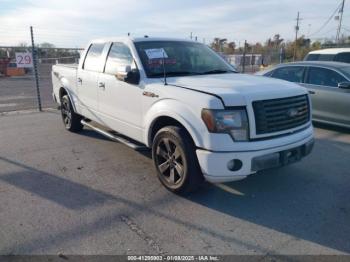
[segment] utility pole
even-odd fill
[[[340,16],[339,23],[337,31],[336,40],[337,44],[341,43],[340,42],[340,37],[342,24],[343,14],[345,2],[345,0],[342,0],[342,2],[341,6],[339,10]]]
[[[293,60],[294,62],[296,58],[297,46],[298,33],[299,29],[299,23],[301,19],[299,14],[299,10],[297,14],[297,20],[296,18],[297,23],[295,27],[295,42],[294,47]]]
[[[37,52],[35,46],[34,39],[33,28],[34,27],[30,26],[31,39],[32,45],[32,52],[33,60],[34,72],[36,85],[37,97],[38,103],[38,107],[39,111],[42,111],[41,101],[39,85],[38,69],[37,66]]]
[[[245,71],[245,67],[246,53],[247,44],[247,40],[246,39],[244,43],[243,56],[243,60],[242,69],[242,73],[246,72]]]

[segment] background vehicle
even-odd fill
[[[257,74],[261,75],[286,80],[292,82],[298,83],[307,88],[311,95],[313,110],[313,120],[350,128],[350,116],[349,112],[350,100],[350,65],[345,63],[331,62],[304,62],[281,64],[266,71],[260,72]]]
[[[204,178],[211,182],[223,182],[239,180],[251,174],[263,169],[285,165],[298,161],[310,153],[313,145],[313,130],[307,90],[292,83],[236,73],[234,68],[207,46],[194,41],[154,38],[144,38],[117,38],[92,41],[82,56],[79,65],[66,66],[60,65],[53,66],[53,97],[61,106],[62,117],[66,128],[71,131],[78,132],[86,125],[100,133],[136,149],[152,148],[152,155],[159,179],[169,190],[180,193],[190,191],[196,188]]]
[[[350,63],[350,48],[332,48],[328,49],[325,49],[313,51],[308,53],[304,59],[304,61],[332,61],[339,62]]]

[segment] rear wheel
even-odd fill
[[[191,138],[187,132],[183,128],[175,126],[169,126],[158,131],[154,139],[152,149],[152,156],[159,179],[166,188],[175,193],[184,194],[194,191],[201,185],[204,179],[199,166],[195,151],[195,147]]]
[[[81,124],[82,116],[76,114],[72,108],[72,105],[68,95],[64,95],[61,99],[61,113],[63,122],[66,129],[72,132],[78,132],[82,130],[83,129],[83,125]]]

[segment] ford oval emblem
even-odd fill
[[[294,108],[290,109],[286,112],[286,113],[288,117],[292,118],[297,116],[298,114],[298,109]]]

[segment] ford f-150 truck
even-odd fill
[[[158,177],[164,186],[173,192],[180,193],[192,191],[205,180],[212,182],[224,182],[240,180],[260,170],[282,166],[298,161],[311,152],[313,145],[313,129],[311,121],[310,100],[306,89],[296,84],[280,80],[237,73],[235,69],[206,45],[194,41],[175,39],[146,37],[134,38],[127,37],[95,40],[90,43],[82,54],[79,65],[54,65],[52,70],[53,88],[53,98],[59,104],[65,128],[73,132],[79,132],[86,126],[112,139],[123,143],[137,150],[151,148],[152,156]]]

